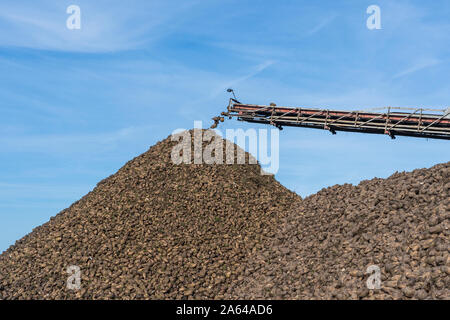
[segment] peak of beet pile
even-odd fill
[[[0,299],[128,299],[223,298],[248,271],[244,269],[243,263],[251,253],[261,250],[276,233],[278,222],[287,214],[288,210],[299,197],[279,184],[272,176],[262,175],[260,165],[248,164],[248,153],[246,164],[219,165],[197,164],[173,164],[171,157],[172,148],[178,144],[169,137],[126,164],[115,174],[100,182],[93,191],[17,242],[0,256]],[[67,289],[68,266],[79,266],[81,274],[81,290],[75,291]]]
[[[361,182],[357,187],[347,184],[327,188],[303,200],[285,219],[271,245],[253,257],[249,264],[256,267],[257,272],[247,278],[229,295],[243,298],[332,299],[450,299],[450,233],[449,229],[450,207],[450,163],[406,173],[397,173],[386,179],[375,179]]]
[[[17,242],[0,256],[0,299],[228,299],[295,299],[449,299],[450,277],[449,239],[450,195],[450,163],[406,173],[397,173],[387,179],[375,179],[361,182],[357,187],[347,184],[324,189],[304,200],[278,183],[272,176],[262,175],[259,164],[249,164],[249,155],[245,154],[246,164],[174,164],[171,157],[175,146],[180,145],[169,137],[128,163],[115,174],[100,182],[93,191]],[[69,266],[79,267],[81,279],[79,291],[67,287]]]

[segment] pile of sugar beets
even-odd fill
[[[262,175],[258,164],[245,164],[175,164],[170,156],[177,142],[168,137],[126,164],[118,172],[97,184],[95,189],[17,242],[0,256],[0,299],[315,299],[450,299],[449,267],[450,163],[406,173],[397,173],[387,179],[376,179],[361,182],[358,186],[340,185],[326,188],[304,200],[281,185],[271,175]],[[71,282],[74,276],[80,276],[80,281]]]

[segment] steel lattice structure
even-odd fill
[[[262,105],[244,104],[232,98],[229,103],[227,111],[221,114],[230,118],[236,117],[239,121],[274,125],[280,129],[285,126],[311,128],[328,130],[334,134],[338,131],[345,131],[376,134],[387,134],[393,139],[397,136],[406,136],[439,139],[450,139],[450,109],[396,108],[391,107],[381,108],[384,112],[375,112],[376,109],[364,111],[343,111],[324,109],[317,109],[294,107],[281,107],[274,104],[267,106]]]

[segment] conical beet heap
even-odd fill
[[[288,210],[299,197],[279,184],[272,176],[261,175],[260,166],[252,164],[177,164],[172,163],[171,154],[174,146],[180,145],[169,138],[153,146],[150,150],[129,162],[115,174],[100,182],[93,191],[17,242],[0,256],[0,299],[130,299],[223,298],[250,271],[243,268],[243,263],[251,253],[261,250],[275,234],[278,222],[287,214]],[[79,290],[68,289],[67,282],[76,285],[67,268],[72,266],[79,267],[81,278]]]

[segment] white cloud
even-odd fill
[[[69,1],[54,1],[42,0],[34,2],[1,1],[0,6],[0,28],[9,31],[0,33],[0,46],[9,46],[48,50],[83,52],[103,52],[136,49],[174,30],[179,25],[175,22],[181,20],[180,15],[198,3],[197,1],[187,3],[183,1],[139,1],[115,2],[113,6],[109,1],[99,0],[94,1],[80,0],[76,2],[81,9],[81,30],[69,30],[66,26],[66,21],[69,16],[66,12],[67,7],[73,3]]]
[[[308,36],[311,36],[317,33],[327,26],[335,19],[337,15],[332,15],[327,17],[326,17],[323,19],[315,26],[311,29],[306,32],[307,37]]]
[[[227,82],[222,85],[214,91],[213,96],[215,96],[219,93],[223,91],[224,89],[235,86],[255,76],[263,71],[275,63],[275,61],[271,60],[267,60],[262,63],[257,65],[254,69],[254,70],[240,77]]]
[[[211,46],[234,53],[240,57],[238,58],[244,58],[252,60],[259,59],[280,58],[284,58],[291,57],[292,53],[288,50],[282,47],[278,47],[274,45],[263,45],[255,43],[223,42],[217,41],[207,42],[207,45]]]
[[[395,79],[406,76],[411,74],[422,70],[428,68],[435,66],[441,63],[442,61],[437,59],[431,58],[433,59],[423,59],[418,61],[409,67],[393,76],[393,79]]]
[[[179,109],[179,114],[188,119],[199,119],[200,115],[196,106],[203,105],[207,102],[209,102],[225,92],[229,88],[235,88],[240,85],[259,74],[277,62],[272,60],[268,60],[254,66],[251,71],[243,75],[230,80],[224,80],[224,76],[217,74],[213,74],[205,81],[201,81],[201,85],[207,89],[202,91],[209,92],[196,99],[182,105]]]

